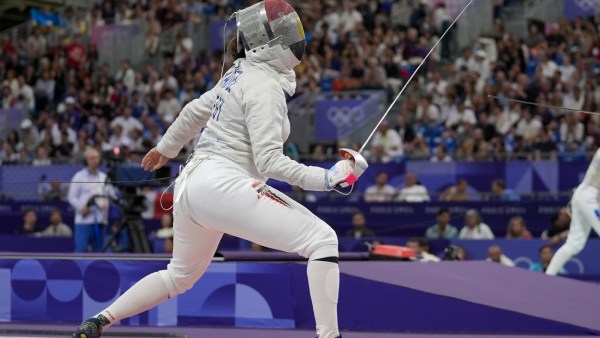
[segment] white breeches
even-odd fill
[[[173,257],[167,269],[160,272],[168,287],[171,297],[184,292],[191,288],[206,270],[210,263],[224,233],[251,241],[266,247],[288,252],[294,252],[311,260],[338,256],[338,239],[333,229],[303,206],[276,190],[256,180],[232,163],[224,160],[211,158],[202,161],[188,175],[183,175],[178,179],[175,187]]]

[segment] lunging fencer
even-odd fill
[[[239,237],[267,247],[300,254],[308,259],[307,272],[318,338],[341,338],[338,328],[337,311],[339,283],[338,242],[335,232],[324,222],[298,203],[265,184],[269,177],[313,191],[328,191],[359,175],[352,160],[341,160],[329,169],[303,165],[283,155],[283,144],[290,132],[285,95],[293,95],[296,87],[294,68],[304,56],[305,42],[301,20],[293,8],[283,0],[265,0],[235,13],[238,37],[229,44],[228,52],[235,58],[233,65],[213,89],[186,105],[157,146],[144,157],[141,165],[147,170],[158,170],[201,130],[205,128],[192,156],[176,180],[174,195],[174,247],[173,256],[166,270],[153,273],[143,278],[103,311],[82,323],[73,335],[78,338],[97,338],[113,323],[147,310],[190,289],[206,270],[224,233]]]
[[[571,220],[569,232],[566,241],[554,255],[546,271],[547,275],[556,275],[561,270],[565,263],[580,252],[584,247],[592,229],[600,236],[600,148],[594,155],[582,182],[576,189],[571,200]]]

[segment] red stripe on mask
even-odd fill
[[[295,12],[292,6],[286,2],[282,0],[265,0],[265,8],[267,16],[269,22],[276,20],[284,16]]]

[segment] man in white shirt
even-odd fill
[[[86,161],[86,167],[76,173],[72,178],[68,193],[68,201],[75,210],[75,252],[86,252],[89,244],[93,252],[98,252],[101,248],[103,244],[103,235],[102,226],[107,224],[108,220],[108,196],[114,197],[114,191],[105,183],[107,175],[99,170],[100,162],[100,154],[95,148],[87,148],[84,154]],[[80,182],[90,182],[88,183],[78,183]]]
[[[465,226],[461,230],[459,234],[459,239],[472,239],[476,240],[483,239],[494,239],[494,235],[489,226],[482,222],[480,215],[478,211],[474,209],[469,209],[465,215]]]
[[[18,81],[19,87],[17,95],[19,100],[23,101],[24,105],[29,111],[33,111],[35,108],[35,101],[34,92],[31,86],[27,84],[24,76],[19,74]]]
[[[162,121],[170,117],[172,120],[177,117],[177,115],[181,109],[181,104],[175,97],[171,90],[166,90],[163,94],[163,98],[161,99],[157,108],[157,112]]]
[[[129,135],[132,130],[136,129],[141,132],[144,129],[142,124],[139,120],[132,116],[132,111],[131,107],[127,106],[122,109],[122,114],[114,119],[110,124],[110,127],[113,128],[117,125],[121,126],[123,130],[122,131],[125,135]]]
[[[392,186],[388,184],[388,174],[385,172],[380,172],[377,176],[375,181],[375,185],[368,187],[365,192],[364,201],[367,202],[388,202],[392,201],[394,197],[397,194],[397,190]]]
[[[389,122],[384,120],[379,127],[373,138],[371,152],[372,156],[384,163],[390,162],[391,160],[400,158],[404,153],[403,143],[397,131],[389,127]]]
[[[425,186],[419,184],[417,174],[412,172],[407,172],[405,175],[405,187],[401,189],[397,201],[404,202],[426,202],[430,201],[430,197],[427,190]]]
[[[135,80],[135,74],[134,70],[130,67],[130,63],[128,59],[124,59],[122,63],[122,67],[117,73],[115,77],[116,81],[121,81],[130,93],[134,90]]]
[[[50,225],[44,230],[40,234],[41,237],[72,237],[72,232],[71,228],[67,225],[63,223],[62,218],[62,214],[60,210],[56,209],[51,212],[50,217]]]
[[[451,111],[446,122],[446,127],[449,128],[459,127],[462,123],[468,123],[472,125],[477,125],[477,120],[475,114],[472,109],[466,107],[465,103],[462,100],[458,102],[456,110]]]
[[[410,239],[407,243],[407,247],[412,249],[415,253],[415,257],[417,261],[424,262],[439,262],[440,258],[430,253],[429,243],[427,239],[422,237],[415,237]]]
[[[515,265],[513,261],[502,253],[502,248],[498,245],[493,245],[489,247],[488,252],[488,257],[486,261],[498,263],[502,265],[510,267],[514,267]]]
[[[542,128],[542,124],[540,120],[536,118],[534,118],[529,108],[523,108],[523,117],[517,125],[517,135],[522,136],[527,142],[536,138]]]
[[[571,60],[569,56],[565,56],[563,59],[563,64],[560,66],[558,68],[561,73],[561,82],[566,82],[571,81],[573,75],[576,70],[576,68],[571,62]]]
[[[363,18],[361,14],[356,10],[354,3],[350,2],[346,2],[344,11],[340,14],[340,21],[342,24],[342,30],[346,33],[350,32],[354,30],[358,24],[363,22]]]
[[[467,48],[462,51],[463,52],[462,56],[458,57],[455,62],[454,66],[456,72],[460,72],[462,68],[468,71],[472,71],[474,69],[475,65],[475,61],[472,55],[473,54],[471,48]]]

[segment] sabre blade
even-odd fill
[[[362,153],[369,142],[377,130],[379,126],[385,119],[408,85],[428,58],[438,45],[452,28],[458,20],[474,0],[470,0],[467,4],[450,25],[442,35],[437,41],[422,61],[417,67],[394,100],[388,108],[382,117],[368,137],[361,147],[358,152]]]
[[[600,115],[600,112],[593,112],[575,109],[570,108],[538,103],[534,102],[515,99],[507,98],[501,98],[497,96],[492,95],[488,95],[489,98],[492,98],[496,100],[505,100],[518,103],[535,106],[550,108],[568,111],[588,114],[593,115]]]

